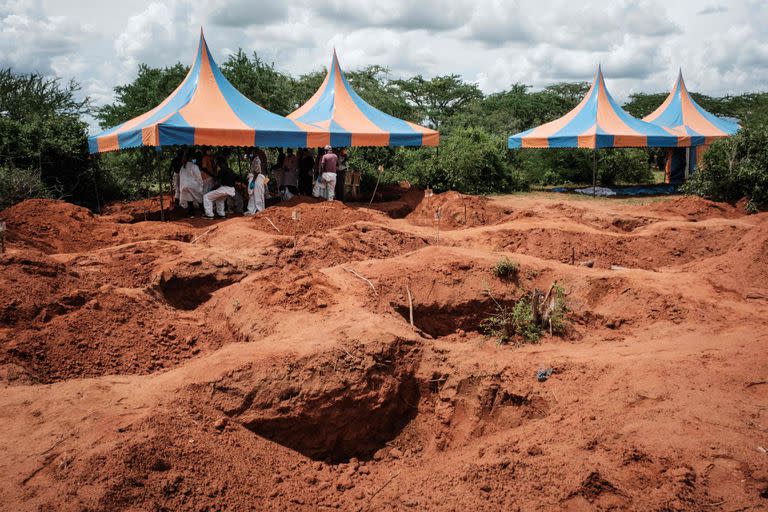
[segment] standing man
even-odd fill
[[[299,171],[299,187],[302,195],[312,195],[313,182],[314,180],[313,174],[315,162],[311,150],[307,149],[300,150]]]
[[[299,171],[298,169],[299,165],[298,156],[294,154],[293,149],[289,148],[283,162],[283,170],[281,184],[281,193],[285,198],[289,199],[294,195],[298,194]]]
[[[203,195],[204,217],[210,219],[214,218],[214,213],[213,208],[215,203],[217,215],[222,218],[226,217],[225,208],[226,197],[234,197],[236,193],[235,186],[236,182],[241,180],[229,167],[225,157],[219,157],[218,162],[218,178],[220,183],[219,187]]]
[[[320,175],[315,185],[313,192],[313,197],[324,197],[329,201],[334,200],[334,191],[337,179],[336,174],[338,163],[338,156],[334,154],[331,145],[325,146],[325,153],[320,161],[319,169]]]

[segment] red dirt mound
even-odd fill
[[[34,199],[25,201],[0,212],[0,219],[7,221],[7,240],[9,245],[36,249],[46,253],[63,253],[82,252],[137,240],[164,239],[188,241],[191,237],[192,229],[178,224],[146,224],[139,227],[117,224],[109,219],[102,219],[93,215],[89,210],[63,201],[42,199]]]
[[[332,228],[363,220],[374,220],[378,214],[374,212],[352,208],[337,201],[325,201],[314,203],[288,203],[270,208],[254,216],[253,221],[256,228],[269,233],[291,236],[326,231]]]
[[[691,195],[687,196],[676,197],[669,200],[659,201],[643,207],[633,207],[644,212],[652,212],[666,216],[671,215],[678,215],[693,220],[702,220],[712,218],[737,218],[746,215],[743,210],[725,203],[720,203],[707,200],[700,197]]]
[[[439,224],[441,229],[456,229],[494,224],[504,217],[506,213],[501,209],[492,205],[489,198],[464,195],[457,192],[451,191],[429,197],[424,197],[410,214],[406,216],[409,222],[417,225],[428,226],[437,226],[438,222],[437,215],[440,215]],[[414,192],[423,194],[422,190]]]

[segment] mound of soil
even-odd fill
[[[494,224],[506,216],[504,210],[492,205],[489,198],[465,195],[457,192],[450,191],[424,198],[422,191],[415,191],[410,194],[421,194],[422,198],[414,209],[405,217],[413,224],[424,226],[437,226],[439,221],[440,229],[457,229]]]
[[[89,210],[63,201],[43,199],[32,199],[17,204],[1,212],[0,219],[5,220],[7,224],[7,233],[6,238],[9,245],[28,248],[33,248],[48,254],[84,252],[104,247],[140,240],[162,239],[187,241],[191,239],[193,230],[186,226],[167,224],[147,224],[140,227],[121,225],[109,220],[97,217]]]
[[[370,221],[377,217],[375,212],[352,208],[338,201],[320,201],[312,203],[295,201],[278,205],[261,212],[253,217],[253,225],[258,229],[269,233],[289,236],[293,236],[321,232],[358,221]]]
[[[634,207],[643,211],[666,216],[673,215],[681,216],[690,220],[701,220],[713,218],[735,218],[742,217],[746,214],[743,208],[740,209],[726,203],[720,203],[712,201],[693,195],[688,195],[673,198],[668,200],[655,202],[643,207]]]
[[[765,420],[768,313],[768,215],[743,216],[728,206],[685,197],[638,207],[619,202],[520,195],[490,199],[447,193],[428,198],[414,189],[372,208],[296,198],[250,218],[142,223],[144,202],[115,206],[103,218],[57,201],[28,201],[1,213],[9,222],[10,248],[0,259],[0,469],[0,503],[13,510],[625,510],[744,510],[765,508],[767,474],[759,439]],[[477,331],[484,318],[555,282],[562,286],[568,311],[565,335],[544,333],[536,344],[501,345]],[[515,275],[499,278],[493,269],[503,256],[518,264]],[[439,207],[445,238],[433,245],[430,230]]]

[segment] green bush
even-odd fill
[[[621,149],[607,149],[598,151],[597,179],[600,184],[608,186],[619,184],[653,183],[654,177],[649,162],[648,151],[640,149]]]
[[[513,278],[517,276],[519,269],[518,264],[510,260],[506,257],[503,257],[494,267],[493,271],[496,276],[501,279]]]
[[[686,192],[699,195],[711,200],[733,202],[745,197],[749,198],[748,207],[754,211],[768,207],[768,125],[750,128],[744,128],[733,137],[717,141],[705,152],[697,170],[684,186]]]
[[[39,171],[34,169],[30,170],[4,166],[0,166],[0,210],[7,208],[18,202],[28,199],[35,198],[42,198],[51,197],[52,193],[43,182]]]

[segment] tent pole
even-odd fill
[[[686,160],[685,165],[684,180],[687,181],[689,176],[690,156],[691,147],[686,147]]]
[[[161,151],[156,151],[157,173],[159,188],[160,210],[160,216],[161,222],[165,222],[164,209],[163,184],[161,166]]]
[[[593,197],[596,196],[596,162],[597,148],[596,146],[593,150],[593,174],[592,178],[593,193]]]

